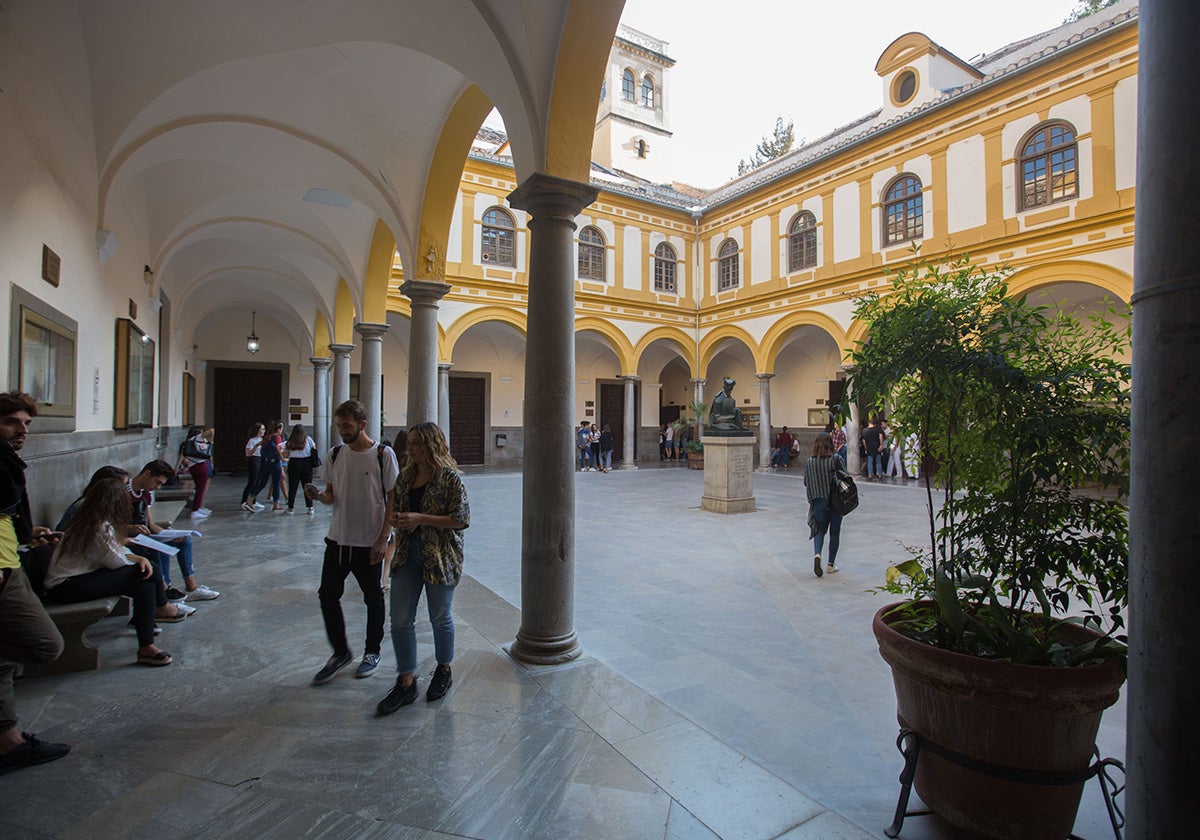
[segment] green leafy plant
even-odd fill
[[[962,256],[943,265],[920,260],[896,273],[887,289],[860,297],[855,312],[867,325],[870,338],[856,349],[849,395],[877,412],[888,405],[898,425],[918,434],[922,453],[936,466],[936,475],[923,471],[929,530],[928,548],[912,549],[912,559],[890,568],[882,590],[910,597],[892,625],[909,635],[945,649],[1024,664],[1069,665],[1125,655],[1122,612],[1127,602],[1129,430],[1129,320],[1111,307],[1084,320],[1055,306],[1039,306],[1008,296],[1007,270],[986,271]],[[1062,626],[1082,622],[1102,632],[1100,638],[1073,635]],[[1084,619],[1063,617],[1075,605],[1083,608]]]

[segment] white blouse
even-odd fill
[[[116,537],[112,524],[105,522],[101,532],[87,547],[81,554],[63,552],[63,542],[59,543],[56,547],[45,578],[45,588],[50,589],[69,578],[103,569],[118,569],[126,565],[134,565],[127,550]]]

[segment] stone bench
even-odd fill
[[[86,639],[86,634],[92,625],[109,615],[128,616],[130,608],[128,599],[119,595],[87,601],[67,604],[44,604],[44,608],[61,633],[64,643],[64,651],[58,659],[48,663],[25,664],[23,671],[26,676],[39,676],[97,669],[99,665],[99,649]]]

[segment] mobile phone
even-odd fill
[[[310,482],[304,485],[305,492],[314,495],[319,495],[321,491],[315,484]]]

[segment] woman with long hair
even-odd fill
[[[127,486],[121,479],[103,479],[89,487],[55,550],[46,575],[47,601],[53,603],[75,603],[117,595],[129,596],[133,603],[133,622],[138,638],[137,664],[149,666],[171,665],[172,657],[154,644],[155,621],[171,623],[183,620],[190,611],[168,602],[162,578],[155,563],[126,551],[125,542],[116,535],[127,532],[130,519],[131,504]]]
[[[839,546],[842,517],[830,509],[830,492],[837,467],[842,465],[839,457],[834,451],[830,434],[822,432],[817,436],[812,448],[812,453],[805,463],[804,478],[809,506],[809,517],[810,535],[814,542],[813,571],[820,578],[824,572],[837,573],[838,569],[835,562]],[[822,549],[827,532],[829,536],[829,552],[826,568],[822,571]]]
[[[301,488],[312,481],[314,469],[312,456],[316,448],[316,444],[308,434],[302,424],[295,424],[285,444],[288,482],[288,493],[287,514],[293,514],[295,501],[299,496],[304,498],[308,515],[314,515],[313,500],[303,493]]]
[[[266,430],[265,424],[255,423],[250,427],[249,436],[245,446],[245,452],[247,463],[247,483],[242,493],[241,506],[244,510],[252,513],[265,508],[257,503],[254,496],[262,463],[261,449]]]
[[[206,493],[211,475],[212,444],[211,435],[207,435],[204,427],[193,425],[189,429],[182,446],[181,454],[187,466],[187,470],[194,482],[195,488],[191,512],[191,518],[203,518],[211,515],[211,510],[204,508],[202,504]]]
[[[280,511],[284,509],[280,504],[282,460],[280,450],[282,442],[281,434],[284,424],[280,421],[274,421],[266,425],[260,446],[260,456],[261,460],[258,478],[249,496],[250,512],[256,512],[259,508],[256,501],[258,495],[270,484],[271,488],[272,511]]]
[[[454,627],[451,610],[454,589],[463,574],[463,530],[469,526],[470,514],[466,491],[441,429],[435,423],[427,422],[411,427],[407,441],[408,463],[397,480],[393,500],[392,526],[398,529],[392,561],[390,596],[391,630],[399,675],[394,687],[376,708],[380,715],[389,714],[417,699],[417,684],[415,678],[417,650],[414,622],[421,593],[425,592],[434,641],[436,664],[426,695],[427,702],[442,698],[452,685],[451,665],[454,655]]]

